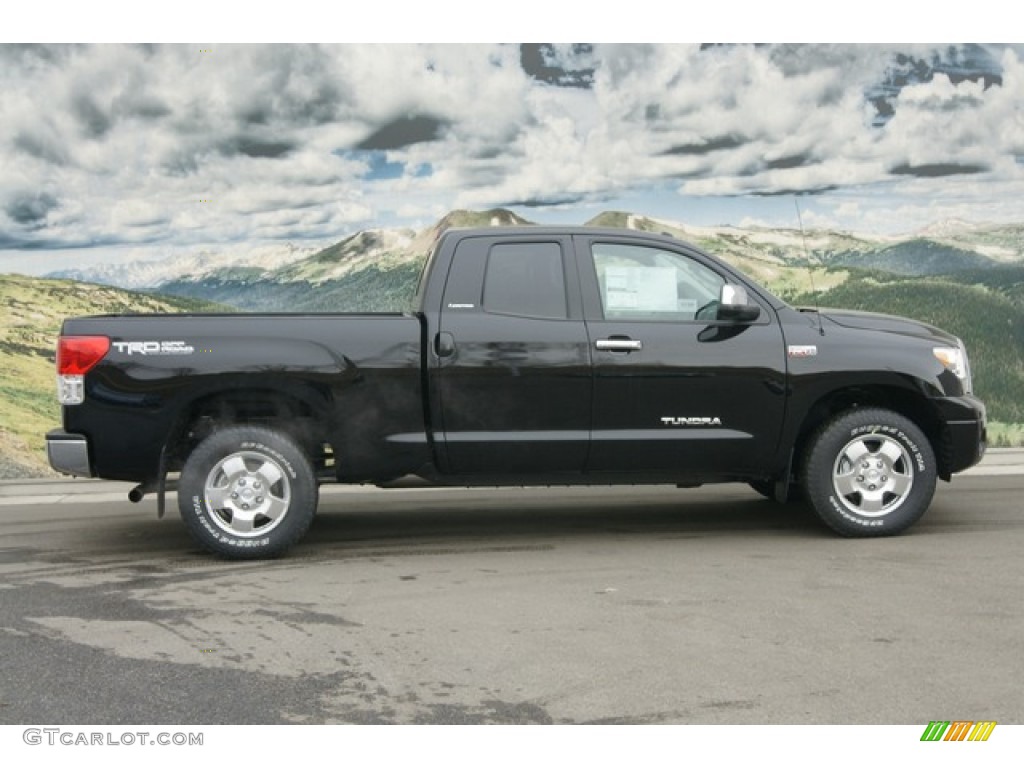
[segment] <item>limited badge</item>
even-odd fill
[[[816,345],[790,345],[788,348],[788,357],[793,358],[799,358],[814,357],[819,353]]]

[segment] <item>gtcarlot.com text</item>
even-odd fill
[[[66,746],[203,746],[204,733],[128,731],[121,732],[79,731],[50,727],[52,728],[29,728],[24,731],[22,737],[24,742],[29,745]]]

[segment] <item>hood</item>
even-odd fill
[[[821,309],[820,313],[823,318],[844,327],[858,329],[877,331],[921,338],[955,346],[958,342],[955,336],[933,326],[908,318],[876,313],[846,310]]]

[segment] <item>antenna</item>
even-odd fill
[[[818,294],[815,286],[813,274],[813,265],[811,264],[810,253],[807,247],[806,240],[801,211],[797,197],[794,195],[794,203],[798,219],[805,259],[808,263],[808,267],[811,289],[815,301],[814,310],[818,320],[818,331],[821,336],[825,335],[818,298]]]

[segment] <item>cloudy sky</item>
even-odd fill
[[[950,217],[976,222],[1024,222],[1024,47],[977,45],[417,45],[83,45],[27,46],[3,44],[0,55],[0,271],[39,273],[68,266],[284,243],[327,244],[365,226],[427,225],[452,208],[509,207],[534,221],[581,223],[602,210],[622,209],[689,223],[795,226],[794,197],[799,196],[805,225],[884,233],[907,232]]]

